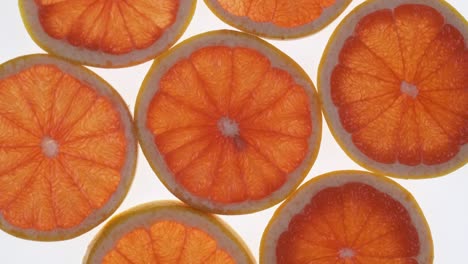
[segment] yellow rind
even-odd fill
[[[134,66],[148,61],[153,59],[163,53],[153,54],[148,57],[137,60],[131,61],[127,63],[120,65],[113,65],[104,60],[102,63],[98,64],[94,63],[90,63],[86,61],[77,59],[73,59],[65,55],[54,52],[47,43],[42,43],[38,38],[35,31],[30,27],[28,18],[26,20],[26,12],[24,11],[23,0],[18,0],[18,4],[21,18],[26,29],[29,35],[34,42],[42,49],[48,53],[56,56],[69,62],[77,64],[81,64],[94,67],[105,68],[122,68]],[[190,9],[187,19],[183,21],[183,25],[176,35],[173,41],[167,45],[164,49],[166,51],[173,45],[177,42],[184,33],[188,27],[195,13],[197,0],[193,0]]]
[[[141,148],[149,164],[159,179],[167,189],[179,199],[193,207],[206,212],[228,215],[248,214],[260,211],[270,207],[282,201],[286,197],[277,197],[270,203],[265,203],[264,205],[253,208],[247,208],[239,210],[224,211],[198,204],[184,198],[183,194],[176,191],[167,183],[156,163],[150,159],[149,150],[150,146],[142,141],[142,133],[137,124],[136,129]],[[230,30],[214,30],[197,35],[182,41],[172,48],[156,58],[148,72],[156,71],[160,63],[167,57],[173,53],[177,53],[183,46],[191,44],[189,42],[211,35],[216,35],[222,33],[237,35],[247,36],[253,40],[259,41],[265,46],[272,49],[275,53],[283,58],[288,64],[288,66],[292,67],[301,74],[301,78],[307,81],[313,89],[315,86],[307,74],[293,59],[269,43],[251,34]],[[299,180],[290,191],[292,192],[300,185],[311,169],[318,155],[320,147],[322,135],[322,123],[320,103],[317,95],[314,90],[315,109],[311,108],[311,112],[318,115],[317,121],[318,127],[311,128],[318,134],[316,141],[313,145],[311,158],[306,163],[307,165]],[[139,92],[137,96],[134,110],[135,122],[139,123],[138,117],[141,110],[140,108],[142,97],[148,87],[150,76],[148,73],[143,81]]]
[[[394,178],[407,179],[424,179],[440,177],[444,176],[464,166],[468,163],[468,159],[462,160],[457,164],[449,168],[440,170],[437,172],[428,171],[427,173],[413,174],[409,175],[396,173],[390,170],[384,169],[380,167],[370,165],[353,154],[347,147],[345,143],[338,134],[335,127],[332,126],[331,118],[325,108],[323,100],[323,86],[324,80],[321,78],[324,65],[324,62],[331,50],[331,43],[335,42],[337,36],[341,33],[342,29],[348,22],[350,16],[360,12],[360,10],[369,4],[380,0],[367,0],[356,7],[340,22],[333,32],[326,45],[321,59],[319,65],[317,73],[317,86],[320,104],[322,108],[323,115],[333,137],[347,156],[360,166],[366,169],[382,175],[386,175]],[[444,0],[439,0],[446,8],[450,9],[455,16],[462,21],[468,29],[468,21],[452,6]]]
[[[246,32],[252,34],[262,37],[270,39],[284,40],[289,39],[296,39],[305,37],[319,32],[325,28],[337,18],[341,15],[351,2],[351,0],[347,0],[333,15],[329,16],[327,20],[321,26],[302,32],[294,33],[286,37],[279,34],[269,34],[256,30],[251,30],[246,27],[242,26],[239,22],[229,18],[220,14],[213,5],[210,0],[204,0],[205,4],[211,11],[214,14],[222,21],[227,24],[238,29]],[[252,21],[252,24],[261,24],[261,22]],[[289,29],[294,32],[295,27],[293,27]]]
[[[107,213],[100,216],[100,220],[84,229],[74,232],[70,232],[63,236],[39,235],[32,237],[28,235],[29,232],[33,232],[36,230],[27,230],[23,232],[3,226],[0,221],[0,229],[16,237],[27,240],[42,241],[61,241],[71,239],[79,236],[91,230],[109,218],[118,208],[126,197],[131,186],[135,175],[138,157],[138,141],[136,137],[136,128],[133,122],[129,124],[132,130],[132,133],[135,137],[135,141],[134,152],[129,154],[129,156],[134,158],[129,177],[128,183],[123,187],[124,191],[119,202]],[[126,103],[118,92],[107,82],[101,77],[92,71],[78,64],[71,62],[66,62],[80,68],[82,72],[96,79],[109,89],[112,94],[112,97],[107,97],[111,102],[121,104],[126,110],[126,115],[129,120],[133,121],[132,117]],[[32,54],[21,56],[0,64],[0,72],[3,72],[5,68],[10,65],[24,62],[34,58],[53,58],[57,60],[62,60],[61,58],[53,55],[45,54]],[[73,73],[67,73],[73,76]]]
[[[352,170],[342,170],[340,171],[334,171],[323,174],[315,177],[305,183],[285,200],[276,210],[273,214],[272,218],[269,221],[263,233],[262,238],[260,244],[259,252],[260,264],[271,264],[265,262],[265,254],[266,250],[265,241],[266,234],[268,234],[272,226],[277,220],[282,213],[285,207],[289,202],[294,201],[296,197],[302,190],[307,189],[311,186],[321,181],[325,181],[327,177],[341,175],[345,174],[348,175],[368,175],[374,177],[380,181],[397,189],[401,192],[405,194],[408,201],[412,204],[418,215],[424,223],[424,229],[428,230],[427,234],[430,236],[430,241],[427,241],[432,245],[429,258],[430,262],[428,263],[433,263],[434,255],[433,241],[429,225],[422,210],[418,204],[416,200],[412,194],[402,186],[396,182],[385,176],[364,171]]]
[[[83,259],[83,264],[89,263],[89,259],[94,256],[96,251],[102,243],[102,240],[107,237],[112,230],[121,224],[127,221],[131,221],[131,218],[136,215],[149,212],[156,212],[162,209],[167,209],[181,211],[187,211],[202,217],[207,220],[212,224],[222,229],[224,235],[228,236],[233,241],[242,249],[245,256],[249,259],[251,264],[256,264],[255,258],[242,238],[237,234],[235,230],[219,217],[215,215],[205,213],[196,209],[190,207],[178,201],[166,200],[150,202],[136,206],[121,213],[109,220],[90,243]]]

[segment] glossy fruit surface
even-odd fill
[[[283,53],[260,39],[244,33],[224,30],[205,33],[188,39],[156,60],[142,85],[136,105],[135,116],[141,144],[147,158],[158,176],[168,189],[186,203],[208,211],[227,214],[252,212],[269,207],[285,198],[303,179],[316,157],[320,142],[321,130],[321,116],[314,86],[302,69]]]
[[[169,48],[183,34],[193,16],[196,0],[138,0],[134,1],[116,0],[18,0],[24,24],[34,41],[45,50],[68,60],[92,66],[109,68],[129,66],[152,59]]]
[[[260,263],[264,264],[299,263],[316,263],[327,264],[342,263],[349,264],[353,263],[370,264],[380,263],[387,264],[399,263],[404,264],[428,264],[433,262],[433,246],[430,230],[425,218],[417,203],[411,195],[399,185],[385,177],[364,172],[356,171],[337,171],[318,176],[306,183],[280,206],[274,214],[263,235],[260,253]]]
[[[468,53],[466,45],[468,34],[468,25],[465,19],[446,3],[441,1],[385,1],[376,0],[365,2],[350,13],[338,27],[332,36],[323,55],[319,71],[319,91],[326,119],[334,136],[348,155],[363,167],[391,176],[405,178],[425,178],[443,175],[464,165],[468,159],[468,118],[467,114],[468,92],[466,84],[468,80]]]
[[[26,239],[39,240],[61,240],[71,238],[82,234],[106,219],[123,200],[131,184],[136,164],[136,141],[131,117],[127,107],[116,91],[96,75],[83,67],[71,64],[48,55],[30,55],[17,58],[0,65],[0,228],[12,234]]]
[[[230,25],[250,33],[261,36],[271,38],[285,39],[302,37],[319,31],[325,27],[340,15],[349,4],[351,0],[302,0],[298,1],[282,0],[269,1],[255,0],[204,0],[208,7],[222,20]]]
[[[91,243],[83,262],[88,263],[118,264],[125,263],[168,263],[215,264],[254,264],[255,260],[244,243],[232,229],[218,218],[193,209],[178,202],[160,201],[145,204],[132,208],[118,215],[108,222]]]

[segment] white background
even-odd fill
[[[446,176],[427,180],[396,180],[413,194],[424,212],[432,232],[434,243],[436,264],[457,264],[465,262],[468,245],[468,165]],[[81,263],[88,244],[102,225],[81,236],[64,242],[38,242],[23,240],[0,231],[0,264],[25,263]],[[16,0],[3,0],[0,4],[0,64],[21,55],[43,52],[29,37],[22,23],[18,9]],[[300,64],[310,76],[314,83],[316,83],[317,68],[326,43],[337,23],[354,7],[364,1],[353,1],[343,14],[330,25],[317,34],[301,39],[286,41],[270,41]],[[150,168],[140,150],[138,165],[134,181],[127,197],[117,211],[118,212],[144,202],[163,199],[177,199],[166,190]],[[148,62],[134,67],[119,69],[92,69],[110,83],[123,96],[133,113],[136,96],[142,81],[152,62]],[[322,141],[319,155],[306,180],[323,173],[341,169],[362,169],[349,159],[334,141],[324,120]],[[277,206],[251,215],[232,216],[220,216],[225,220],[243,237],[253,253],[258,258],[258,249],[263,230]],[[198,0],[196,13],[181,40],[202,32],[230,27],[223,23],[209,11],[202,0]],[[451,0],[449,1],[464,17],[468,16],[468,2]]]

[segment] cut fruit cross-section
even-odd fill
[[[264,232],[261,243],[260,254],[260,264],[289,264],[293,263],[342,264],[431,264],[433,260],[433,246],[430,230],[423,214],[413,197],[401,186],[385,177],[359,171],[336,171],[319,176],[306,183],[293,194],[277,209]]]
[[[222,20],[232,26],[250,33],[266,37],[284,39],[302,37],[317,32],[326,26],[339,16],[351,2],[351,0],[277,0],[270,1],[258,0],[204,0],[208,7]]]
[[[212,212],[231,214],[252,212],[269,207],[285,198],[302,180],[308,172],[318,152],[321,133],[321,115],[314,87],[305,72],[287,56],[265,42],[248,34],[227,30],[204,33],[185,41],[157,59],[147,76],[141,88],[136,105],[135,118],[143,151],[158,176],[170,191],[190,205]]]
[[[132,181],[136,164],[136,142],[132,120],[126,105],[119,95],[107,83],[85,68],[71,64],[47,55],[29,55],[12,60],[0,66],[0,228],[13,235],[32,240],[62,240],[78,236],[102,222],[119,206],[126,194]]]
[[[83,64],[99,67],[121,67],[134,65],[152,59],[170,47],[183,33],[187,27],[194,13],[196,1],[194,0],[67,0],[20,0],[19,5],[24,23],[30,35],[37,44],[47,51],[61,57]]]
[[[144,204],[130,209],[111,219],[97,235],[89,247],[83,263],[96,264],[96,263],[109,264],[150,263],[159,264],[180,264],[184,263],[197,264],[255,264],[254,258],[240,237],[226,224],[217,217],[212,216],[175,202],[164,201]]]
[[[405,178],[424,178],[444,175],[466,164],[468,160],[468,54],[467,46],[468,34],[468,22],[444,1],[434,0],[410,0],[394,1],[372,0],[364,3],[351,12],[338,27],[330,39],[321,61],[318,73],[318,87],[325,117],[335,138],[348,155],[363,167],[390,176]]]

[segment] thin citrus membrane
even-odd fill
[[[337,263],[348,264],[356,263],[363,264],[430,264],[433,260],[433,247],[430,229],[422,212],[417,203],[408,191],[396,183],[382,176],[360,171],[336,171],[316,177],[302,186],[277,209],[264,232],[261,243],[260,254],[260,264],[307,263],[333,264]]]
[[[138,96],[135,111],[135,118],[143,151],[158,176],[170,191],[190,205],[212,212],[227,214],[252,212],[271,206],[286,197],[302,180],[308,172],[318,152],[321,133],[321,117],[313,84],[302,69],[287,56],[265,42],[253,36],[238,32],[223,30],[205,33],[188,39],[157,59],[145,79]]]
[[[123,100],[108,84],[93,73],[80,66],[70,64],[49,55],[30,55],[17,58],[0,65],[0,228],[11,234],[22,238],[34,240],[61,240],[75,237],[89,230],[103,221],[116,209],[126,195],[132,181],[136,164],[136,143],[131,116]]]
[[[256,0],[205,0],[206,5],[222,20],[230,25],[250,33],[264,37],[285,39],[302,37],[317,32],[326,26],[339,16],[351,2],[351,0],[299,0],[295,1],[285,0],[266,1]]]
[[[423,1],[419,0],[387,1],[376,0],[365,2],[349,14],[341,23],[332,36],[323,55],[319,70],[318,81],[319,92],[326,119],[336,139],[351,158],[364,167],[390,176],[406,178],[423,178],[443,175],[465,165],[468,159],[468,109],[468,54],[467,50],[468,22],[448,4],[442,1]]]
[[[196,210],[177,202],[160,201],[140,205],[130,209],[112,218],[96,236],[89,246],[83,263],[97,263],[110,264],[117,263],[121,264],[128,263],[149,263],[180,264],[184,263],[199,264],[252,264],[256,261],[240,237],[226,224],[219,218]]]
[[[121,67],[134,65],[152,59],[167,49],[178,40],[186,29],[194,13],[196,4],[196,0],[138,0],[134,1],[114,0],[20,0],[19,4],[23,21],[29,33],[35,42],[45,50],[61,57],[83,64],[99,67]]]

